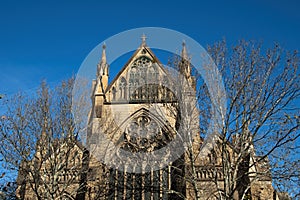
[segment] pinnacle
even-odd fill
[[[181,56],[183,59],[188,60],[188,56],[186,46],[186,44],[184,40],[182,44],[182,49]]]

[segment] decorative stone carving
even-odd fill
[[[163,129],[156,121],[145,115],[142,115],[135,118],[129,123],[125,129],[124,135],[124,139],[120,145],[124,150],[132,152],[151,152],[164,146],[168,141]]]

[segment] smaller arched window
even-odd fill
[[[120,94],[120,99],[128,99],[126,98],[127,94],[126,90],[127,88],[127,82],[125,78],[123,77],[122,77],[119,84]]]
[[[114,86],[112,89],[112,100],[115,101],[116,99],[116,92],[117,92]]]
[[[154,65],[153,65],[149,68],[148,73],[148,79],[152,81],[154,81],[156,77],[155,76],[155,72],[156,70]]]
[[[130,80],[134,80],[138,77],[136,77],[137,71],[136,67],[132,67],[130,71],[130,74],[129,78]]]

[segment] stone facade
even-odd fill
[[[97,74],[92,87],[92,108],[89,118],[87,148],[83,147],[77,143],[72,148],[80,158],[75,164],[81,168],[74,174],[75,178],[65,191],[64,199],[151,199],[194,199],[196,196],[193,184],[194,181],[199,189],[200,199],[217,199],[219,190],[215,187],[224,188],[224,181],[220,153],[216,150],[210,149],[200,152],[200,147],[202,143],[199,133],[198,111],[192,107],[195,102],[195,79],[192,75],[185,45],[183,45],[179,67],[180,75],[175,77],[166,69],[162,65],[143,39],[140,46],[110,84],[109,81],[109,66],[106,60],[106,50],[104,45],[101,59],[97,67]],[[139,159],[125,159],[115,149],[122,150],[131,154],[144,153],[150,154],[164,147],[175,139],[178,130],[189,133],[194,154],[199,156],[195,156],[193,165],[188,162],[189,152],[184,153],[161,168],[152,163],[139,163]],[[265,175],[256,180],[252,180],[249,199],[273,199],[273,189],[270,176]],[[35,195],[29,183],[30,177],[25,180],[20,170],[18,196],[24,199],[35,199]],[[67,180],[66,175],[61,174],[61,188]],[[255,173],[261,171],[261,166],[255,166],[250,169]],[[195,174],[192,181],[188,181],[193,170]],[[189,127],[181,124],[180,119],[186,121]],[[249,160],[258,159],[251,154]],[[239,194],[235,194],[235,199],[239,199]],[[229,144],[228,150],[234,153]],[[163,155],[160,160],[166,159]],[[180,103],[180,115],[178,108]]]

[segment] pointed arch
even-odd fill
[[[126,100],[127,98],[127,82],[125,78],[123,77],[121,77],[119,85],[120,95],[120,99],[122,100]]]
[[[169,142],[175,135],[175,130],[168,124],[167,120],[163,117],[158,115],[151,112],[145,108],[141,108],[126,118],[120,126],[120,129],[124,131],[120,135],[116,135],[118,145],[127,150],[130,150],[128,144],[137,144],[134,146],[130,146],[134,149],[131,150],[135,152],[142,151],[146,151],[150,152],[160,148]],[[154,142],[156,143],[154,146]]]
[[[116,101],[116,94],[117,92],[115,87],[113,87],[112,90],[112,101]]]

